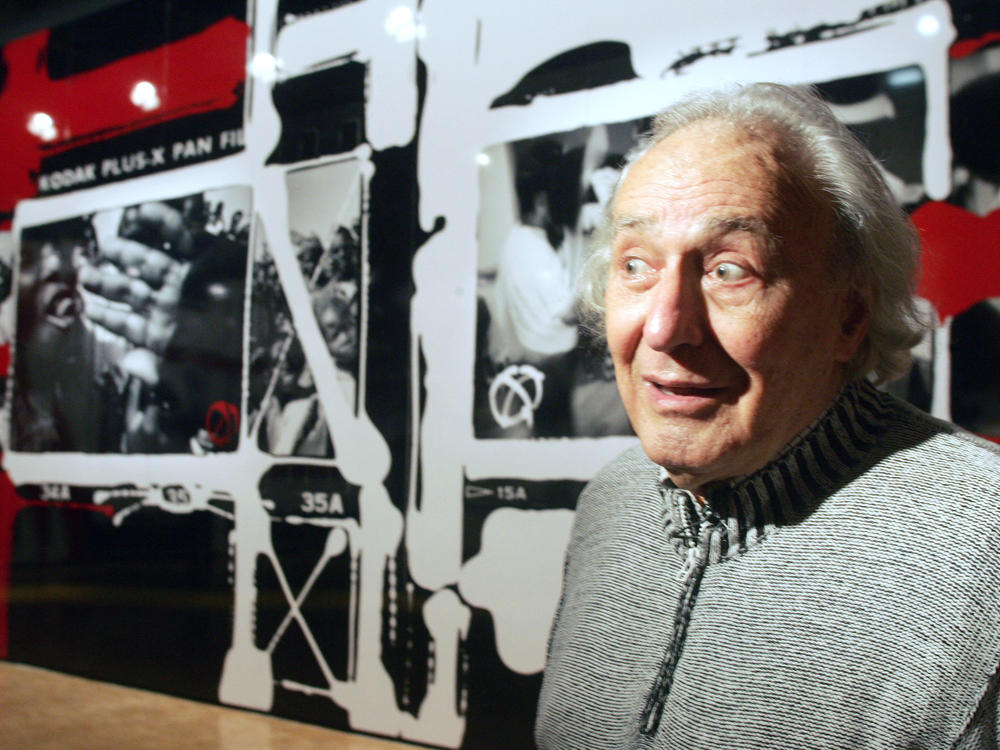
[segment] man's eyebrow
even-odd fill
[[[706,223],[704,231],[711,234],[724,234],[734,232],[744,232],[770,238],[772,234],[764,221],[755,217],[735,216],[733,217],[713,217]]]
[[[624,216],[613,216],[612,229],[614,235],[627,230],[642,232],[650,229],[658,223],[653,216],[647,215],[639,216],[628,215]]]
[[[749,216],[721,216],[711,218],[698,229],[697,234],[706,237],[715,237],[737,232],[745,232],[761,238],[770,247],[777,247],[781,239],[772,232],[767,223],[761,218]],[[659,222],[654,215],[644,214],[642,215],[627,215],[614,217],[612,227],[614,234],[624,231],[644,232],[653,230]]]
[[[766,221],[758,217],[748,216],[734,216],[732,217],[714,217],[708,221],[699,234],[708,241],[734,233],[746,233],[755,237],[759,243],[767,258],[774,262],[781,257],[780,251],[782,244],[781,237],[772,230]]]

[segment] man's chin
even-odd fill
[[[679,488],[689,490],[696,493],[708,485],[735,477],[746,473],[745,468],[734,462],[732,457],[740,451],[731,447],[727,450],[724,446],[699,446],[696,441],[679,439],[667,442],[661,441],[641,441],[644,449],[651,460],[664,468],[672,480]]]

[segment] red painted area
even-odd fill
[[[62,509],[85,510],[101,513],[112,518],[115,511],[113,507],[73,502],[53,502],[23,498],[18,493],[7,472],[0,469],[0,658],[6,658],[8,654],[9,634],[9,615],[10,575],[12,558],[14,526],[18,512],[27,507],[34,506]]]
[[[11,346],[10,342],[0,344],[0,377],[4,377],[10,374],[11,352]]]
[[[990,32],[982,36],[974,39],[968,39],[960,40],[952,44],[949,50],[949,56],[953,59],[961,59],[971,55],[983,48],[996,42],[1000,42],[1000,32]]]
[[[0,95],[0,141],[4,146],[4,157],[0,162],[0,212],[12,211],[17,200],[37,195],[37,178],[43,156],[51,156],[85,144],[118,136],[166,121],[230,107],[237,102],[241,85],[245,79],[246,46],[249,30],[246,23],[227,17],[197,34],[159,48],[127,57],[100,68],[59,80],[51,80],[45,67],[49,31],[45,30],[11,42],[2,49],[8,68],[7,82]],[[147,113],[131,101],[132,88],[142,80],[156,85],[161,106]],[[51,114],[58,136],[47,144],[26,129],[30,118],[35,111]]]
[[[941,320],[953,317],[983,299],[1000,296],[1000,253],[996,252],[997,241],[1000,236],[1000,209],[985,217],[981,217],[960,207],[941,202],[928,202],[916,210],[911,216],[921,235],[923,270],[917,293],[933,304]]]

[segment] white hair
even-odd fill
[[[834,217],[833,262],[865,307],[869,317],[869,330],[848,367],[848,378],[872,377],[877,382],[886,382],[905,373],[910,361],[910,349],[922,338],[926,325],[913,300],[920,256],[918,234],[889,189],[873,156],[833,114],[828,105],[812,90],[770,83],[756,83],[729,89],[696,93],[678,102],[657,115],[650,131],[628,155],[617,188],[607,204],[603,223],[597,232],[581,276],[579,303],[582,318],[597,334],[604,335],[604,295],[609,272],[613,201],[631,166],[667,136],[702,120],[717,120],[747,131],[767,131],[777,136],[781,150],[794,156],[786,165],[792,177],[830,206]]]

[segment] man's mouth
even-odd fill
[[[680,396],[707,397],[718,391],[720,389],[707,387],[683,386],[668,386],[654,383],[653,385],[662,393],[667,395]]]
[[[681,382],[663,382],[653,379],[647,379],[648,383],[655,388],[658,392],[668,396],[685,397],[712,397],[717,395],[722,389],[721,387],[709,384],[696,384]]]
[[[704,409],[712,407],[724,399],[726,388],[717,384],[662,381],[658,379],[646,379],[646,385],[653,408],[664,413],[691,414],[701,413]]]
[[[57,328],[66,329],[76,321],[82,311],[82,301],[73,289],[63,289],[53,294],[44,310],[46,321]]]

